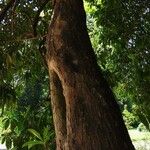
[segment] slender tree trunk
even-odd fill
[[[54,15],[49,28],[49,32],[47,40],[48,44],[48,50],[46,58],[51,79],[51,94],[53,113],[56,135],[57,150],[134,150],[134,149],[125,126],[118,106],[113,95],[98,66],[96,60],[87,31],[86,22],[86,17],[82,0],[55,0],[54,7]]]

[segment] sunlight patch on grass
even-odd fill
[[[132,140],[133,141],[137,141],[146,140],[150,140],[150,132],[146,131],[142,131],[142,132],[135,129],[131,130],[129,130],[129,134]]]

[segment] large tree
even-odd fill
[[[49,27],[49,31],[47,39],[47,52],[45,57],[48,67],[50,77],[51,93],[51,98],[56,136],[57,150],[72,150],[85,149],[94,150],[130,150],[134,149],[125,126],[118,106],[111,90],[105,79],[103,77],[100,69],[97,64],[95,55],[93,51],[86,27],[86,17],[82,0],[54,0],[54,13],[53,18]]]

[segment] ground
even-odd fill
[[[146,131],[143,131],[141,132],[135,129],[131,130],[129,130],[129,133],[134,145],[136,149],[137,150],[150,150],[150,132]]]

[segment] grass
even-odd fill
[[[136,150],[150,150],[150,132],[146,131],[139,131],[135,129],[131,130],[129,130],[129,133],[134,146],[135,146]]]
[[[135,129],[131,129],[133,130],[129,130],[130,138],[131,136],[132,141],[137,141],[146,140],[150,140],[150,132],[146,131],[143,131],[141,132]]]

